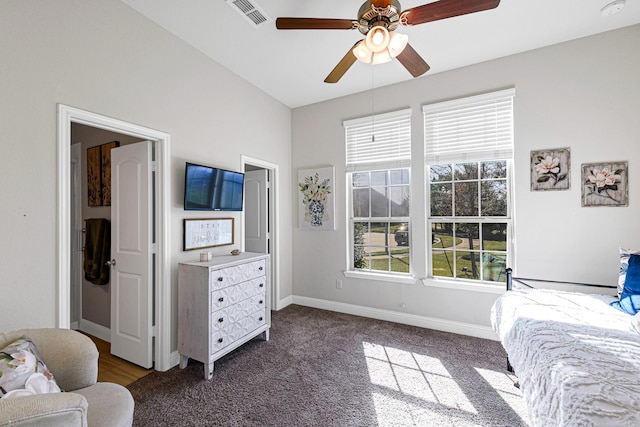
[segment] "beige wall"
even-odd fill
[[[292,150],[294,170],[328,165],[336,165],[337,231],[302,231],[294,223],[294,295],[300,300],[338,309],[354,310],[342,304],[380,309],[373,313],[406,321],[416,316],[442,320],[442,324],[453,329],[460,323],[488,328],[490,306],[498,295],[494,292],[472,291],[418,284],[408,285],[343,277],[347,267],[347,235],[343,120],[409,107],[413,109],[412,213],[413,259],[417,277],[423,277],[427,270],[424,247],[425,225],[425,207],[420,202],[424,189],[422,105],[430,103],[515,87],[515,235],[517,251],[513,266],[518,276],[598,283],[616,283],[619,245],[640,248],[640,229],[637,224],[640,189],[637,177],[640,172],[639,118],[640,114],[640,48],[640,25],[418,79],[404,83],[293,110]],[[630,203],[628,207],[581,207],[580,165],[585,162],[628,160],[630,171]],[[571,146],[572,164],[570,191],[530,192],[529,157],[532,149],[557,148]],[[336,279],[343,279],[343,289],[336,289]],[[297,197],[296,186],[292,185],[292,196]],[[382,66],[400,66],[397,62]]]
[[[117,0],[3,0],[0,6],[0,139],[2,146],[0,200],[0,275],[4,297],[0,301],[0,329],[56,326],[58,305],[56,242],[57,217],[56,104],[60,103],[168,133],[171,137],[171,166],[173,170],[170,194],[170,227],[172,310],[174,315],[178,261],[194,259],[197,254],[182,252],[182,219],[196,214],[182,210],[184,161],[191,160],[235,170],[241,170],[241,154],[279,165],[281,177],[280,198],[281,227],[280,246],[280,296],[286,298],[291,296],[291,239],[290,144],[291,110],[235,75]],[[172,321],[172,349],[176,348],[175,317]],[[235,247],[239,247],[242,237],[237,224]],[[213,252],[226,253],[234,248],[226,246]]]

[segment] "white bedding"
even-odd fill
[[[608,305],[615,297],[600,295],[591,295],[539,289],[535,290],[513,290],[502,295],[493,306],[491,316],[492,326],[499,336],[517,376],[534,426],[640,426],[640,335],[630,330],[631,316]]]

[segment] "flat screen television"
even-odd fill
[[[184,209],[189,210],[216,211],[242,211],[243,207],[243,197],[244,173],[237,172],[186,162],[185,175]]]

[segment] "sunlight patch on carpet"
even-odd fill
[[[395,406],[393,412],[416,412],[411,407],[417,402],[441,405],[470,414],[477,414],[477,411],[440,360],[436,358],[390,347],[367,342],[363,342],[363,348],[371,383],[381,387],[389,392],[374,399],[378,411],[378,402],[385,401],[384,413],[387,417],[390,409],[389,405]],[[420,405],[420,410],[423,411],[427,405]],[[381,396],[387,396],[383,400]]]

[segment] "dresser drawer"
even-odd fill
[[[265,295],[266,277],[260,277],[258,278],[241,283],[234,287],[235,291],[235,301],[239,302],[247,299],[252,297],[256,295]]]
[[[262,312],[256,312],[246,318],[244,325],[244,333],[247,334],[261,326],[266,323],[266,316],[263,310]]]
[[[223,329],[215,330],[211,333],[210,348],[211,355],[223,349],[266,323],[266,316],[263,310],[262,312],[256,312],[237,321],[226,325]]]
[[[231,305],[219,310],[212,312],[211,321],[212,330],[223,329],[227,327],[231,324],[235,323],[259,311],[263,312],[264,314],[266,305],[265,296],[259,294],[246,299],[236,304]]]
[[[252,329],[248,329],[245,325],[247,322],[246,317],[236,322],[228,324],[224,329],[217,330],[212,332],[211,347],[211,352],[212,354],[235,342],[246,335]]]
[[[231,337],[226,329],[222,330],[216,331],[211,335],[210,346],[210,355],[222,349],[232,343],[235,340]]]
[[[246,313],[239,309],[239,304],[237,304],[215,312],[211,315],[211,321],[212,331],[223,329],[228,329],[232,325],[240,321],[248,315]]]
[[[244,282],[237,285],[215,290],[211,292],[211,311],[213,312],[257,295],[265,293],[265,284],[266,282],[264,277],[254,279]]]
[[[263,313],[265,310],[265,302],[264,295],[257,295],[242,301],[227,309],[233,312],[233,316],[236,320],[244,318],[256,312],[261,310]]]
[[[234,301],[234,288],[226,288],[217,290],[210,293],[211,303],[211,311],[213,312],[234,304],[234,303],[238,301]]]
[[[219,289],[253,279],[265,275],[266,271],[266,265],[264,260],[261,260],[219,269],[212,269],[209,276],[210,282],[212,289]]]

